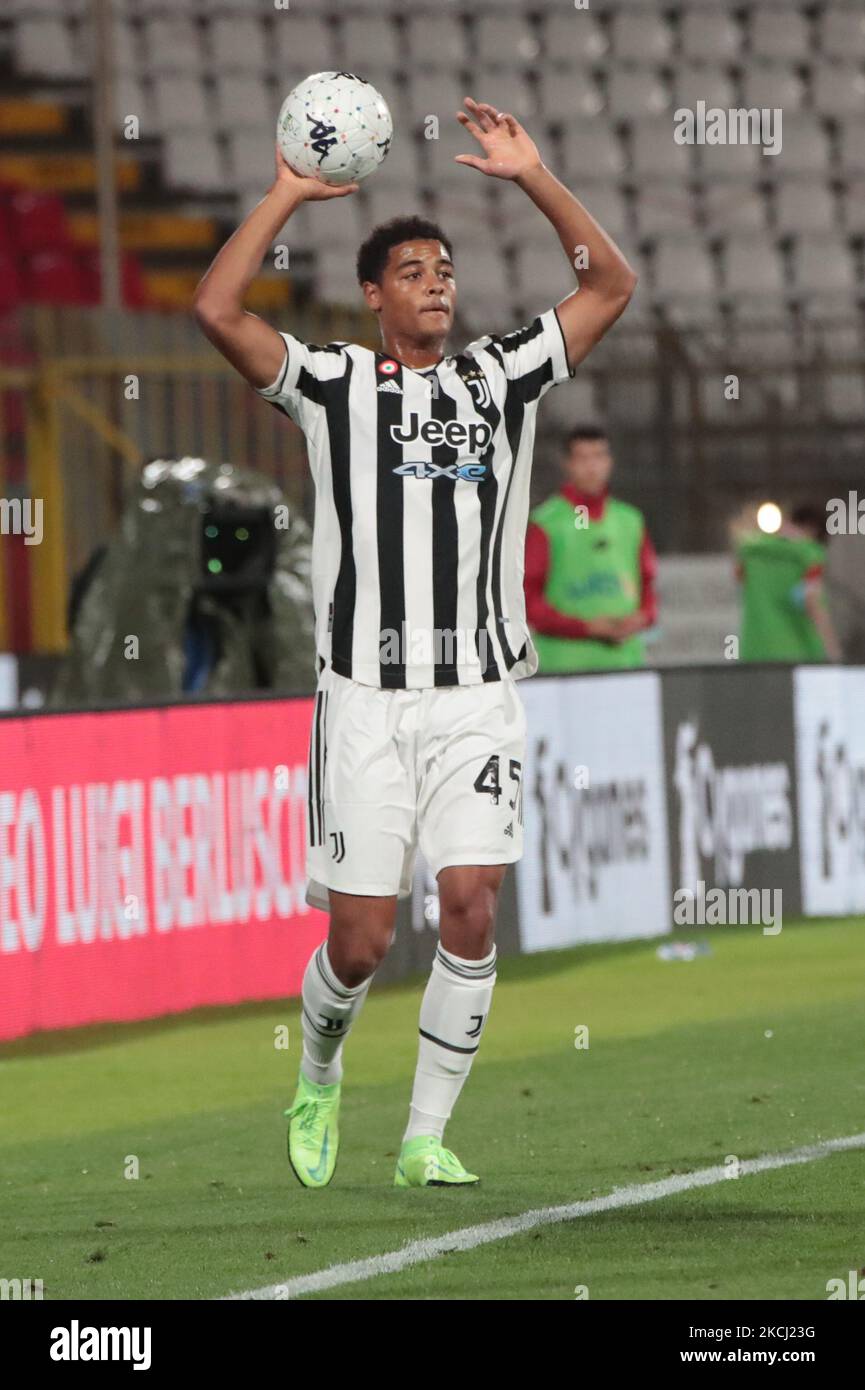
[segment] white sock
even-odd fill
[[[496,976],[496,947],[480,961],[465,960],[445,950],[439,942],[420,1010],[418,1059],[412,1094],[409,1121],[402,1142],[421,1135],[433,1135],[440,1139],[469,1072],[489,1013]]]
[[[303,1049],[300,1069],[308,1080],[321,1085],[333,1084],[342,1080],[342,1050],[345,1039],[362,1006],[373,976],[352,989],[343,985],[334,974],[325,942],[312,955],[305,971],[302,988],[302,1019]]]

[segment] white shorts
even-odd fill
[[[513,680],[413,690],[388,690],[356,683],[326,667],[319,677],[310,737],[307,837],[308,903],[328,910],[327,889],[362,895],[409,896],[418,846],[434,877],[446,866],[462,864],[504,864],[519,860],[523,851],[522,776],[525,754],[526,718],[522,701]]]

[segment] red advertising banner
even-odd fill
[[[298,699],[0,719],[0,1039],[101,1021],[136,1020],[200,1006],[296,995],[309,954],[326,935],[328,917],[305,903],[307,746],[312,700]]]

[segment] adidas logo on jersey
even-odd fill
[[[399,394],[403,394],[401,386],[394,379],[387,379],[378,385],[377,392],[386,392]]]

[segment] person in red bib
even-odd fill
[[[610,495],[609,481],[613,465],[608,439],[600,428],[577,426],[567,438],[563,466],[565,480],[560,490],[532,511],[526,539],[524,584],[527,616],[538,653],[540,674],[639,667],[645,663],[645,633],[657,620],[656,554],[640,510]]]

